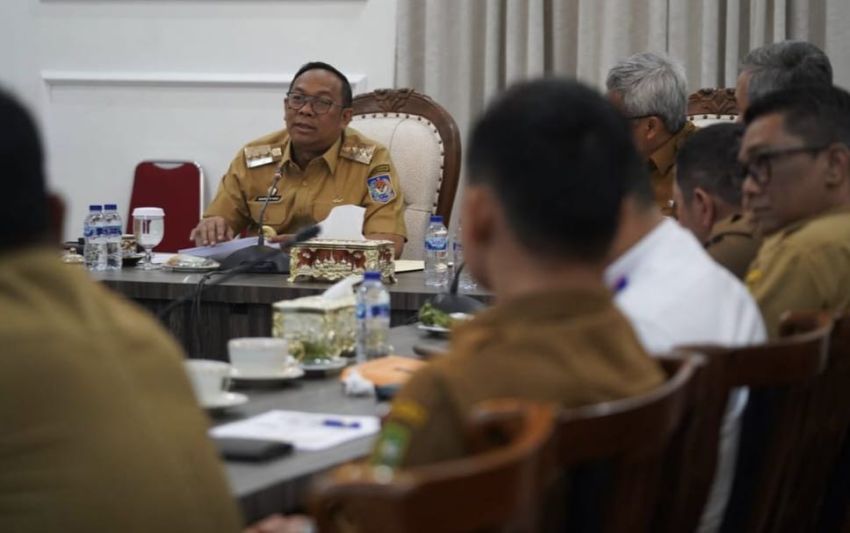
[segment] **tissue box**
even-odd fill
[[[353,296],[330,300],[320,296],[310,296],[273,303],[273,317],[272,336],[287,339],[291,355],[300,360],[306,362],[337,357],[344,353],[354,353],[356,346],[356,333],[355,300]]]
[[[346,240],[315,239],[293,246],[290,251],[290,272],[289,281],[336,281],[353,274],[361,274],[366,271],[381,271],[384,283],[395,283],[394,261],[394,247],[392,241],[378,240]]]

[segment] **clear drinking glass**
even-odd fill
[[[138,264],[137,268],[144,270],[152,270],[160,268],[160,266],[152,263],[152,249],[162,241],[164,234],[164,212],[161,208],[149,207],[134,209],[132,216],[134,221],[133,226],[137,244],[141,245],[145,251],[145,256],[142,262]]]

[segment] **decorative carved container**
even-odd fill
[[[356,241],[321,239],[315,239],[293,246],[290,252],[290,272],[289,281],[325,281],[334,282],[354,274],[361,274],[367,271],[381,271],[383,283],[395,283],[394,258],[394,247],[391,241],[366,240]]]
[[[272,336],[287,339],[291,355],[303,362],[314,362],[325,359],[332,359],[344,353],[351,353],[355,352],[356,334],[355,300],[353,296],[330,300],[317,296],[311,296],[277,302],[273,304],[273,315]]]

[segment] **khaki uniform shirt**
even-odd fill
[[[746,277],[747,284],[760,307],[767,327],[769,338],[777,338],[780,317],[785,311],[816,309],[839,311],[847,310],[850,303],[850,208],[840,208],[793,224],[766,238]]]
[[[762,241],[754,225],[750,216],[743,214],[735,214],[715,223],[709,237],[704,244],[705,249],[713,259],[743,281],[750,265],[757,253]]]
[[[642,394],[663,382],[664,375],[657,362],[647,355],[626,319],[614,306],[609,292],[604,289],[555,291],[523,297],[485,311],[470,322],[453,330],[449,354],[419,370],[397,396],[374,449],[372,462],[389,466],[412,466],[461,457],[466,454],[463,430],[470,408],[480,401],[497,398],[516,398],[545,402],[555,402],[567,407],[581,406]]]
[[[289,136],[286,130],[278,131],[251,142],[238,153],[221,181],[215,197],[204,213],[204,217],[222,216],[236,233],[247,227],[252,231],[257,230],[260,212],[267,195],[271,192],[263,224],[273,227],[279,234],[292,234],[302,228],[325,219],[332,208],[340,205],[353,204],[366,208],[363,229],[363,234],[386,233],[406,236],[404,217],[404,198],[388,150],[383,146],[348,128],[339,139],[321,156],[311,162],[302,170],[292,158]],[[277,169],[281,169],[281,179],[275,190],[269,191]]]
[[[80,267],[60,264],[56,248],[32,248],[0,254],[0,343],[3,347],[0,365],[0,531],[20,533],[91,533],[95,532],[150,533],[234,533],[242,528],[219,458],[207,437],[208,419],[198,406],[183,368],[183,353],[152,317],[90,280]]]
[[[688,137],[699,129],[689,120],[683,127],[658,149],[650,155],[648,165],[656,202],[663,213],[668,216],[672,216],[671,201],[673,197],[673,185],[675,178],[675,165],[677,153]]]

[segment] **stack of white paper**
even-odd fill
[[[329,414],[279,410],[273,410],[247,419],[222,425],[211,429],[210,434],[217,437],[228,437],[266,439],[292,443],[296,449],[314,451],[334,447],[345,442],[377,433],[380,427],[379,417]]]

